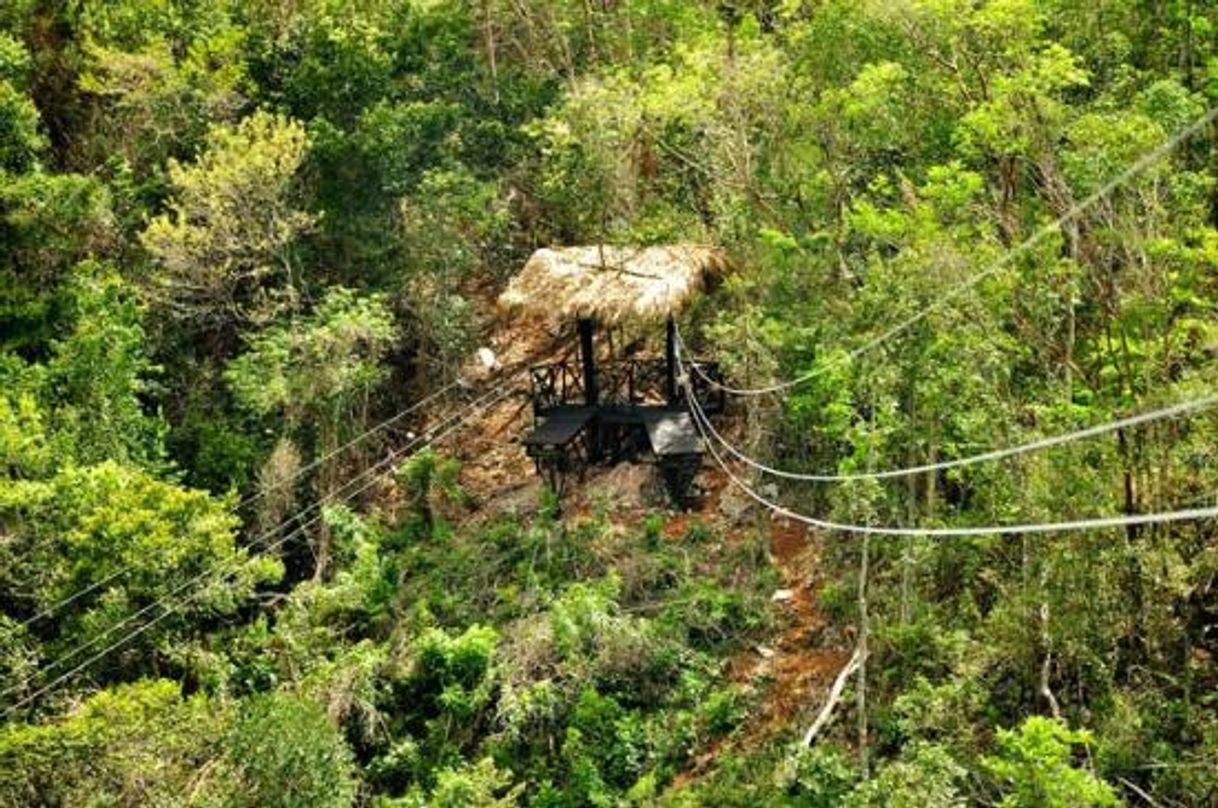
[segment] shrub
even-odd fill
[[[728,687],[712,691],[699,708],[700,716],[704,722],[708,732],[712,735],[722,735],[730,732],[742,723],[747,714],[747,708],[741,693],[737,688]]]
[[[651,513],[645,519],[643,525],[643,535],[645,547],[649,550],[653,551],[659,549],[662,543],[662,534],[664,523],[664,519],[661,514]]]
[[[1071,730],[1061,722],[1040,716],[1031,716],[1017,730],[999,729],[997,735],[998,755],[983,758],[982,764],[996,780],[1005,794],[1000,805],[1009,808],[1078,808],[1082,806],[1115,806],[1119,803],[1113,789],[1089,771],[1073,766],[1071,760],[1072,747],[1091,743],[1091,734],[1084,730]]]
[[[428,629],[415,643],[416,663],[414,678],[425,694],[432,698],[437,712],[447,712],[465,720],[488,702],[490,697],[490,672],[497,642],[497,633],[489,627],[474,625],[455,638],[439,628]]]
[[[476,763],[457,768],[445,768],[436,775],[436,784],[429,799],[406,803],[427,808],[509,808],[518,804],[524,785],[513,785],[510,773],[499,770],[490,758],[484,758]]]
[[[273,808],[317,808],[353,805],[356,793],[353,758],[338,729],[319,706],[289,693],[278,692],[249,699],[227,742],[227,767],[232,774],[224,804],[230,808]]]
[[[858,786],[844,803],[852,808],[921,808],[926,805],[941,808],[961,808],[966,804],[957,787],[967,773],[942,747],[931,744],[915,744],[898,759],[884,763],[874,778]]]
[[[40,725],[8,724],[0,726],[0,805],[177,805],[204,766],[216,755],[223,736],[224,712],[200,694],[183,700],[178,684],[162,679],[121,686],[94,694],[70,717]]]
[[[856,782],[855,768],[846,754],[838,748],[830,746],[801,747],[794,751],[779,770],[778,781],[788,793],[801,798],[800,803],[810,808],[835,808],[841,804]]]

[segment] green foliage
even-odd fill
[[[43,364],[30,364],[11,356],[0,366],[0,375],[8,389],[5,399],[6,422],[24,421],[33,431],[11,444],[13,455],[5,453],[11,471],[26,476],[40,476],[55,466],[77,463],[94,463],[112,459],[155,468],[163,462],[164,420],[145,411],[156,370],[147,355],[142,312],[133,292],[109,266],[87,262],[77,266],[64,283],[60,295],[66,332],[49,343],[50,355]]]
[[[402,444],[396,428],[338,447],[461,370],[501,322],[486,306],[531,250],[546,244],[707,242],[727,249],[736,271],[682,318],[685,337],[745,386],[812,374],[789,394],[740,409],[748,452],[787,468],[846,473],[948,461],[1213,392],[1217,245],[1212,127],[1198,132],[1099,197],[1090,197],[1218,100],[1218,5],[1193,2],[1038,0],[852,2],[294,0],[12,0],[0,4],[0,662],[8,704],[54,677],[57,656],[148,626],[0,727],[0,802],[22,804],[300,804],[469,805],[1112,804],[1116,792],[1098,778],[1132,784],[1162,804],[1204,804],[1214,797],[1214,547],[1209,523],[1038,537],[871,542],[868,780],[839,748],[856,723],[847,699],[817,748],[790,755],[790,727],[762,740],[751,722],[779,680],[732,681],[791,611],[768,601],[779,580],[765,528],[717,527],[734,504],[716,489],[682,536],[594,494],[593,517],[562,518],[553,492],[501,519],[458,488],[458,461],[424,452],[355,501],[340,503],[343,482]],[[901,480],[777,489],[790,508],[844,520],[953,527],[1161,511],[1212,500],[1218,465],[1214,419],[1200,412],[1043,452]],[[820,645],[848,645],[857,628],[857,543],[826,540],[804,564],[825,624],[799,634]],[[324,518],[274,560],[250,557],[324,506]],[[220,573],[149,625],[159,601],[209,569]],[[129,683],[151,672],[181,681],[194,696],[162,683]],[[1080,730],[1024,716],[1051,711]]]
[[[98,167],[117,181],[123,180],[136,205],[165,192],[167,159],[189,157],[202,145],[212,124],[232,121],[240,110],[246,85],[244,66],[240,59],[241,31],[227,26],[224,15],[204,2],[190,10],[179,8],[170,12],[158,33],[146,24],[148,12],[134,3],[112,3],[108,10],[130,13],[132,17],[122,23],[94,18],[89,21],[99,27],[83,46],[77,85],[89,124],[91,138],[77,147],[74,162],[93,168]],[[131,20],[146,17],[142,28]],[[130,221],[132,229],[146,222]]]
[[[394,335],[392,317],[380,296],[360,296],[342,286],[330,288],[309,318],[299,323],[276,324],[251,337],[247,352],[230,363],[225,376],[239,400],[260,416],[281,411],[296,421],[305,413],[331,417],[369,394],[386,376],[381,360]]]
[[[249,318],[264,319],[281,307],[295,308],[301,284],[291,252],[296,238],[311,227],[316,218],[293,206],[293,182],[309,146],[304,127],[290,119],[258,111],[234,127],[218,126],[210,129],[205,152],[190,166],[171,159],[168,170],[173,192],[168,212],[152,219],[140,238],[162,270],[154,279],[157,297],[171,313],[207,324],[232,322]]]
[[[726,735],[742,724],[747,715],[747,706],[741,692],[732,687],[710,692],[699,711],[709,734],[713,736]]]
[[[93,694],[73,714],[51,723],[36,725],[9,724],[0,729],[0,804],[29,806],[139,804],[156,806],[211,803],[212,788],[204,771],[221,750],[226,713],[222,706],[199,694],[184,698],[177,683],[164,680],[146,680]]]
[[[230,362],[223,374],[239,403],[261,417],[280,415],[290,430],[312,429],[319,470],[318,491],[321,497],[331,496],[337,485],[336,472],[343,459],[339,450],[344,433],[358,434],[372,394],[388,375],[383,360],[395,335],[393,318],[380,295],[360,296],[343,287],[331,287],[306,320],[273,324],[248,338],[248,351]],[[330,556],[328,531],[323,524],[316,553],[316,574],[325,574]]]
[[[45,353],[49,342],[60,328],[60,284],[80,262],[109,253],[114,246],[115,222],[109,189],[95,178],[71,174],[52,175],[36,172],[0,181],[0,280],[0,335],[0,348],[7,352],[17,350],[36,356]]]
[[[801,747],[789,756],[780,772],[780,782],[786,791],[811,808],[826,808],[843,804],[857,781],[857,774],[847,755],[837,748],[817,745],[810,747]]]
[[[433,538],[436,530],[433,501],[438,495],[459,501],[465,498],[457,482],[460,464],[453,460],[442,458],[429,446],[410,456],[398,469],[397,476],[406,496],[410,513],[406,530],[417,538],[426,539]]]
[[[1103,806],[1120,804],[1113,789],[1089,771],[1074,766],[1071,759],[1073,746],[1090,744],[1092,735],[1084,730],[1071,730],[1060,722],[1039,716],[1031,716],[1016,730],[1000,729],[997,736],[998,754],[984,759],[985,767],[998,781],[1005,794],[1001,804],[1007,806]]]
[[[437,712],[451,714],[457,719],[466,720],[487,704],[490,695],[491,667],[497,639],[496,631],[486,626],[473,626],[455,638],[440,629],[430,629],[415,642],[414,651],[417,660],[414,681],[423,693],[432,699]]]
[[[654,551],[660,547],[663,537],[663,532],[664,520],[662,515],[655,513],[651,513],[646,516],[643,524],[644,542],[648,550]]]
[[[5,477],[41,477],[51,466],[52,455],[44,430],[42,413],[34,396],[26,391],[16,390],[0,397],[0,459]]]
[[[919,744],[905,750],[899,758],[886,762],[872,779],[857,786],[844,803],[850,806],[869,806],[891,808],[914,808],[931,805],[947,808],[962,808],[968,803],[961,788],[967,773],[946,751],[937,746]],[[1016,806],[1044,804],[1016,802]],[[1088,803],[1070,802],[1079,805]]]
[[[0,504],[0,521],[10,539],[0,549],[15,579],[24,580],[24,587],[11,589],[5,599],[21,617],[30,617],[71,597],[68,605],[43,624],[35,623],[36,637],[45,638],[45,658],[49,660],[83,642],[108,643],[129,629],[137,615],[155,614],[153,602],[178,595],[190,581],[199,581],[176,610],[135,637],[134,648],[152,649],[169,639],[189,636],[197,620],[236,613],[259,584],[277,580],[283,573],[279,561],[264,557],[252,559],[234,544],[235,516],[206,494],[159,481],[147,473],[109,461],[95,466],[66,468],[45,481],[25,481],[5,486]],[[96,672],[103,679],[125,667],[143,672],[152,660],[136,656],[129,666],[119,661]],[[30,676],[6,694],[8,701],[25,694],[39,680]]]
[[[412,268],[404,303],[416,324],[415,328],[420,340],[419,351],[428,369],[438,379],[450,378],[476,346],[478,324],[472,306],[457,290],[471,277],[493,273],[494,246],[506,237],[507,214],[498,200],[495,184],[482,181],[465,169],[444,170],[434,169],[424,172],[410,195],[404,198],[399,209],[402,231],[402,246]]]
[[[760,627],[763,621],[757,603],[745,594],[723,586],[713,580],[691,579],[684,583],[674,594],[664,611],[664,620],[686,634],[690,643],[696,647],[711,649],[731,644],[739,638]]]
[[[31,65],[31,58],[29,52],[22,43],[7,32],[0,31],[0,79],[15,83],[18,87],[24,87]]]
[[[34,103],[26,96],[17,90],[9,80],[0,77],[0,171],[22,173],[35,167],[37,157],[46,147],[46,141],[40,130],[40,119]],[[0,72],[5,69],[5,54],[0,51]],[[11,70],[18,65],[12,65]]]
[[[320,707],[289,693],[276,693],[249,699],[225,741],[225,767],[227,775],[221,804],[235,808],[262,806],[280,806],[284,808],[303,808],[307,806],[349,806],[355,803],[356,785],[352,755],[337,728]]]
[[[254,70],[274,71],[274,75],[260,76],[266,93],[303,121],[323,117],[338,125],[350,125],[365,107],[382,96],[391,77],[392,57],[386,49],[386,36],[381,27],[384,23],[377,13],[342,8],[334,4],[305,4],[290,31],[278,41],[255,40],[255,45],[267,48],[265,52],[255,53]]]
[[[163,423],[160,418],[146,414],[145,409],[156,368],[148,358],[143,322],[143,312],[132,291],[111,268],[87,263],[77,267],[70,281],[65,314],[75,322],[71,331],[51,344],[52,355],[46,365],[46,376],[43,382],[54,442],[59,445],[57,454],[83,464],[109,459],[154,465],[163,460]]]
[[[498,770],[491,759],[486,758],[458,770],[446,769],[438,773],[436,786],[426,804],[427,808],[507,808],[519,804],[519,798],[523,790],[523,784],[512,785],[511,774]]]

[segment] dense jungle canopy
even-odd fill
[[[1197,0],[1,0],[0,5],[0,806],[999,806],[1218,805],[1218,353],[1218,5]],[[518,442],[521,400],[506,380],[538,355],[521,346],[573,346],[569,324],[506,316],[494,301],[539,247],[679,244],[721,249],[733,271],[680,315],[680,334],[737,388],[783,388],[730,399],[714,426],[740,453],[786,471],[855,478],[820,482],[763,475],[727,453],[705,459],[694,508],[673,508],[634,465],[596,471],[560,498],[537,482]],[[989,461],[955,461],[1183,403],[1176,414]],[[808,527],[745,496],[731,476],[792,512],[835,523],[916,528],[896,537]],[[1021,533],[1001,529],[1107,517],[1117,526]],[[887,479],[867,473],[929,465],[937,469]],[[1157,524],[1144,516],[1192,509],[1196,516]]]

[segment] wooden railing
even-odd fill
[[[597,367],[598,404],[606,406],[620,405],[635,406],[665,406],[669,404],[667,392],[667,366],[663,358],[629,358],[601,363]],[[531,389],[534,414],[539,417],[558,406],[579,406],[585,404],[585,388],[582,368],[576,359],[567,359],[535,365],[531,369]],[[723,391],[706,382],[699,373],[690,372],[690,380],[696,400],[707,414],[721,412],[725,403]],[[693,363],[707,376],[716,380],[722,379],[716,362],[694,359]],[[677,409],[686,409],[684,397],[678,392],[677,399],[670,404]]]
[[[571,360],[560,360],[553,362],[534,365],[530,368],[531,380],[531,399],[535,416],[540,416],[558,406],[582,404],[585,398],[582,370],[578,362]]]

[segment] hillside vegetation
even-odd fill
[[[0,4],[0,806],[996,806],[1218,805],[1218,522],[1213,517],[1027,534],[1000,528],[1218,506],[1218,280],[1218,6],[1196,0],[6,0]],[[676,243],[722,247],[736,270],[680,319],[681,334],[741,389],[802,380],[772,393],[736,397],[716,426],[740,452],[785,470],[835,476],[945,463],[950,467],[899,477],[816,483],[761,476],[719,449],[730,473],[799,515],[856,526],[982,529],[963,536],[883,535],[802,527],[746,497],[708,454],[692,512],[674,511],[639,473],[598,471],[561,499],[538,484],[515,441],[522,419],[513,373],[575,339],[503,317],[492,303],[506,281],[541,245]],[[1202,402],[1187,412],[984,463],[954,461],[1183,402]],[[505,358],[497,374],[471,359],[489,343]],[[826,702],[836,703],[810,745],[801,740]]]

